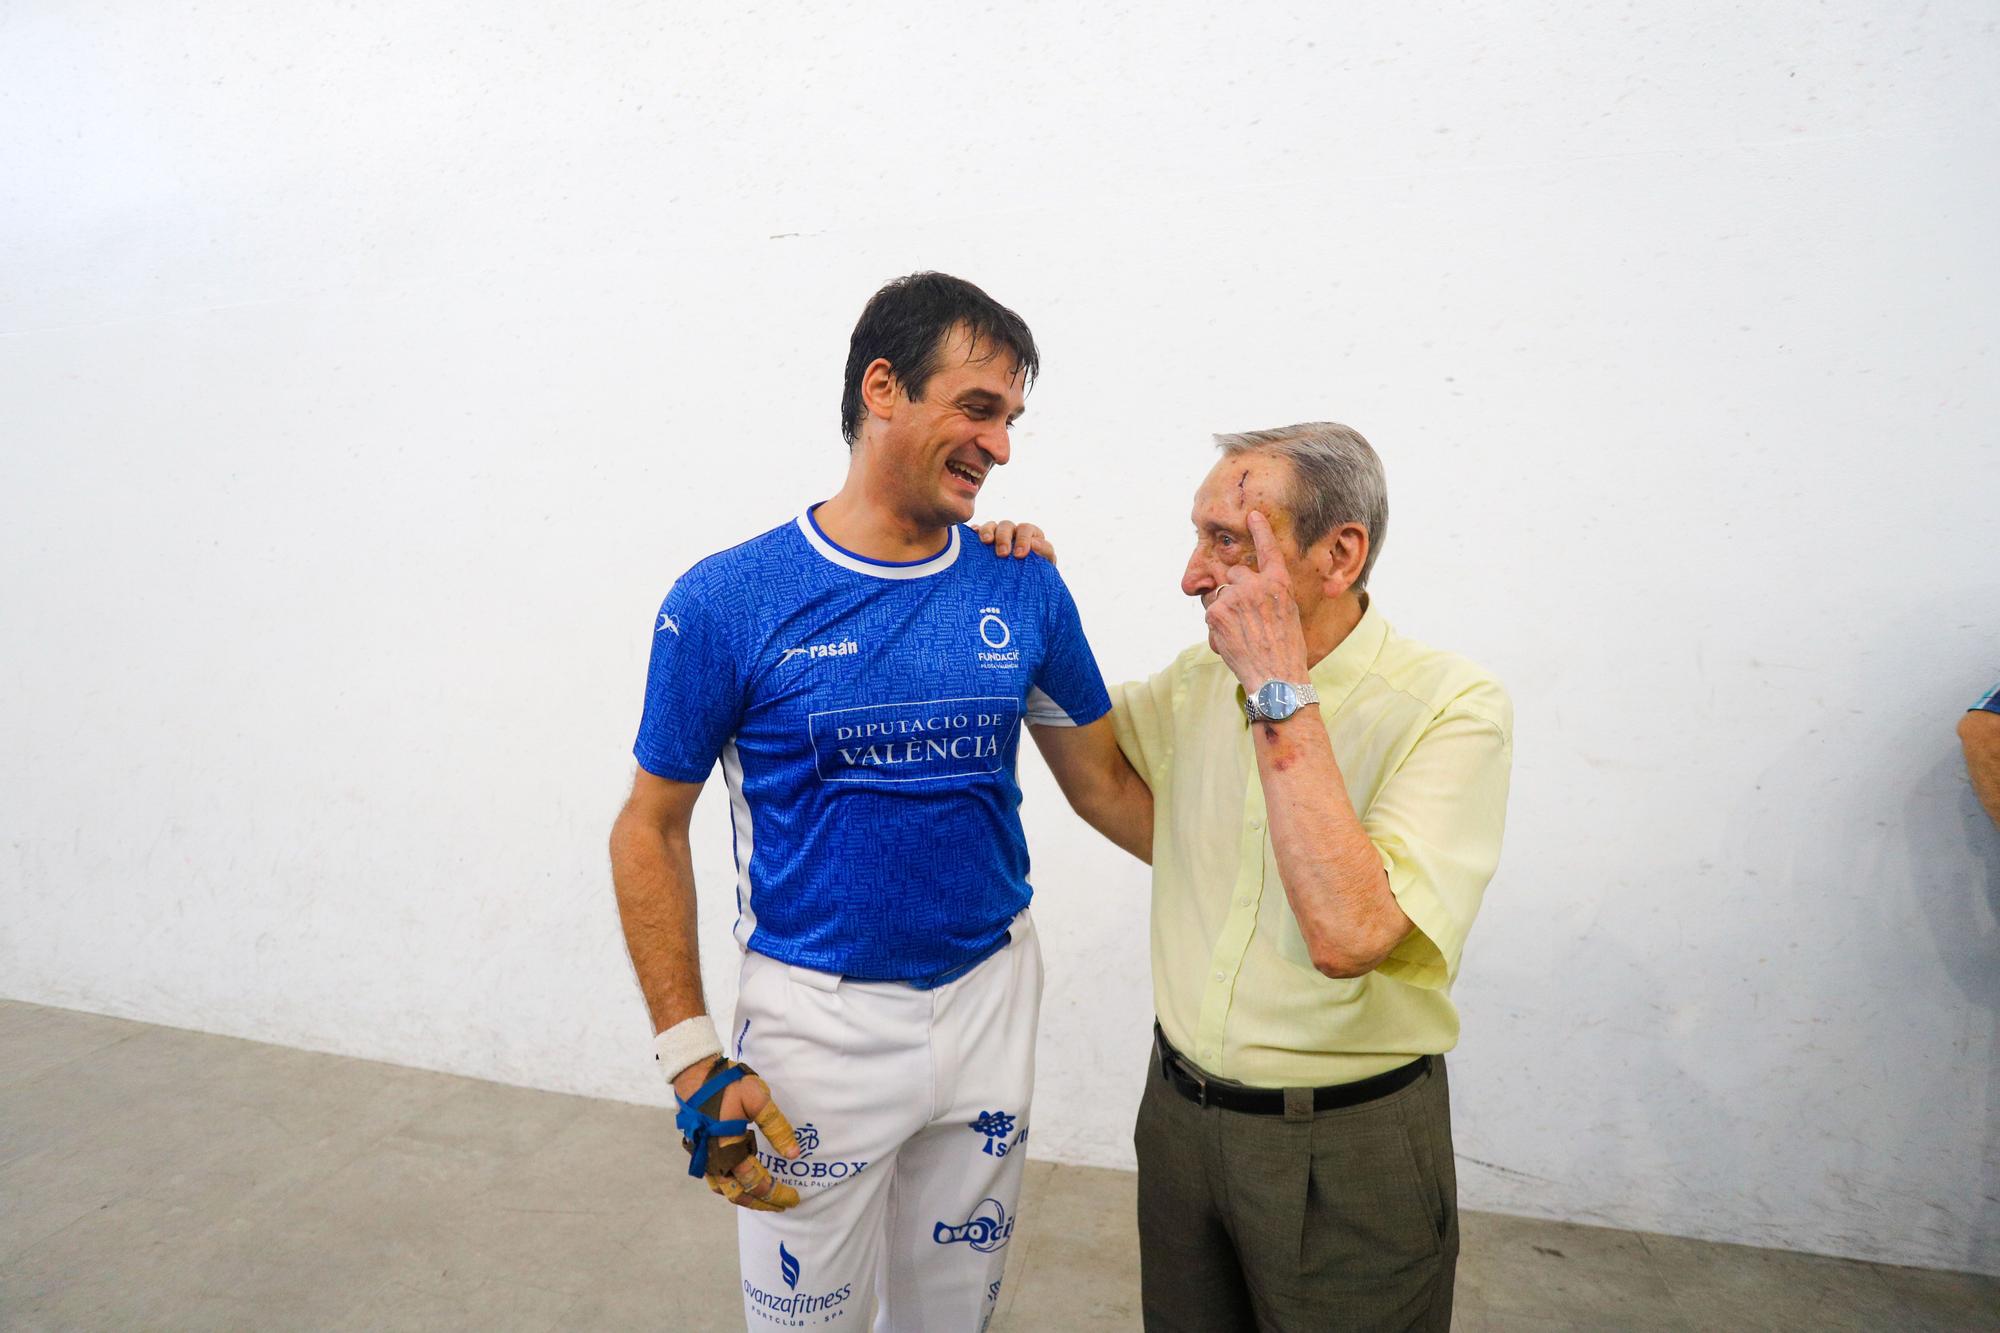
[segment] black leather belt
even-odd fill
[[[1155,1028],[1156,1046],[1164,1079],[1181,1095],[1203,1107],[1212,1106],[1247,1114],[1284,1115],[1286,1108],[1286,1091],[1282,1089],[1253,1088],[1214,1080],[1188,1061],[1168,1042],[1156,1021]],[[1390,1071],[1353,1082],[1310,1089],[1313,1111],[1340,1109],[1367,1103],[1404,1088],[1425,1074],[1430,1056],[1423,1056]]]

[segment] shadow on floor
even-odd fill
[[[0,1325],[10,1329],[742,1329],[732,1217],[687,1175],[665,1112],[0,1000]],[[1894,1329],[2000,1327],[2000,1280],[1478,1213],[1465,1213],[1457,1301],[1459,1329]],[[1133,1175],[1125,1172],[1030,1162],[994,1330],[1005,1333],[1139,1328]]]

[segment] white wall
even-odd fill
[[[1996,524],[1996,31],[1983,3],[1611,7],[993,8],[935,18],[470,2],[187,8],[44,1],[0,8],[0,737],[0,994],[578,1092],[662,1102],[608,890],[603,837],[626,782],[652,608],[679,569],[837,487],[836,397],[847,328],[879,281],[924,266],[970,275],[1032,320],[1048,370],[986,510],[1048,525],[1110,677],[1148,672],[1199,631],[1175,586],[1208,432],[1330,416],[1359,425],[1387,456],[1396,513],[1377,591],[1400,629],[1486,661],[1515,692],[1519,752],[1509,845],[1459,985],[1466,1035],[1453,1064],[1467,1204],[1878,1258],[2000,1272],[1999,838],[1970,800],[1950,727],[2000,669]],[[1036,1152],[1123,1166],[1148,1014],[1142,875],[1075,822],[1032,757],[1024,777],[1050,969]],[[713,798],[697,823],[712,1000],[731,1003],[728,842]]]

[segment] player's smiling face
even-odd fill
[[[905,518],[922,525],[943,527],[971,520],[977,496],[992,469],[1009,461],[1011,428],[1024,409],[1025,377],[1011,352],[973,340],[962,328],[953,330],[938,354],[938,368],[924,387],[922,401],[911,401],[899,390],[881,443],[878,478]]]

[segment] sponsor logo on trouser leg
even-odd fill
[[[745,1277],[742,1284],[751,1310],[768,1323],[782,1327],[803,1327],[830,1322],[847,1313],[842,1307],[852,1294],[852,1283],[822,1292],[813,1291],[809,1282],[805,1291],[799,1289],[806,1275],[803,1263],[781,1242],[777,1248],[780,1276],[787,1290],[783,1292],[766,1290]]]
[[[805,1189],[822,1189],[857,1175],[870,1164],[865,1160],[827,1160],[814,1158],[820,1146],[820,1133],[815,1124],[809,1122],[798,1125],[795,1131],[800,1151],[800,1157],[790,1159],[768,1150],[759,1150],[757,1157],[775,1178]]]
[[[995,1198],[984,1198],[966,1222],[956,1225],[941,1220],[934,1225],[933,1240],[940,1245],[967,1243],[974,1251],[990,1253],[1005,1247],[1010,1239],[1015,1220],[1008,1217],[1002,1205]]]

